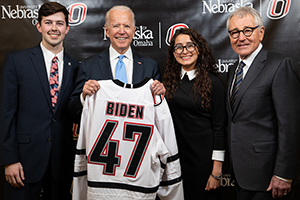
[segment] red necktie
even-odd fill
[[[59,82],[58,65],[58,61],[56,56],[55,56],[52,61],[50,72],[50,82],[49,80],[50,86],[50,93],[52,105],[53,111],[55,110],[55,106],[57,103],[59,88]]]

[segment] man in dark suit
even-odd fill
[[[237,200],[266,200],[276,198],[291,199],[291,184],[295,176],[299,156],[300,114],[300,69],[294,61],[279,54],[270,52],[263,48],[261,42],[264,36],[265,29],[263,25],[262,20],[258,12],[252,8],[246,7],[241,7],[231,14],[227,22],[227,27],[232,48],[239,56],[239,64],[231,68],[229,72],[228,83],[227,107],[229,123],[229,146],[232,170],[236,181]]]
[[[43,4],[39,10],[39,14],[37,26],[38,31],[42,34],[42,40],[40,44],[35,47],[14,52],[7,55],[2,76],[1,92],[0,141],[0,164],[5,166],[5,175],[7,181],[5,187],[5,199],[16,199],[37,200],[40,198],[41,188],[43,188],[43,199],[60,199],[62,200],[71,199],[70,191],[72,180],[73,165],[74,159],[72,141],[72,122],[67,114],[67,103],[74,88],[75,76],[79,63],[65,52],[63,48],[63,39],[69,30],[68,19],[69,14],[66,8],[60,4],[55,2]]]
[[[116,66],[119,59],[120,55],[124,55],[123,61],[125,65],[127,83],[131,83],[133,84],[141,82],[146,77],[152,78],[155,80],[152,86],[154,94],[165,94],[165,89],[163,84],[159,82],[160,76],[158,65],[156,61],[141,55],[131,49],[130,45],[135,33],[135,21],[134,14],[130,8],[126,6],[114,6],[106,13],[105,22],[105,30],[106,34],[109,38],[111,43],[110,47],[98,55],[96,55],[81,62],[76,83],[76,87],[73,93],[69,106],[69,112],[79,124],[83,101],[84,102],[86,95],[91,95],[100,89],[100,87],[97,81],[100,80],[113,79],[117,79],[116,74]]]

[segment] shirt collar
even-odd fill
[[[43,45],[41,41],[40,46],[44,55],[45,62],[50,63],[51,63],[53,58],[56,56],[57,56],[58,60],[59,61],[61,61],[59,62],[63,61],[63,53],[64,49],[57,54],[56,55],[50,51],[45,47]]]
[[[120,54],[110,45],[109,50],[109,54],[111,59],[116,59],[118,58]],[[129,47],[127,51],[122,55],[125,55],[125,57],[131,60],[133,59],[133,56],[131,47]]]
[[[260,43],[257,49],[249,56],[245,59],[243,61],[246,65],[247,66],[251,66],[251,65],[255,58],[258,54],[262,48],[264,46]],[[239,61],[240,63],[241,59],[239,56]]]
[[[190,81],[194,79],[196,76],[195,71],[197,70],[194,69],[189,71],[185,71],[181,66],[181,78],[182,80],[185,74],[188,76],[188,77]]]

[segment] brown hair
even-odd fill
[[[181,66],[176,60],[174,56],[173,51],[175,43],[175,39],[176,39],[178,35],[183,34],[189,35],[191,39],[196,46],[199,53],[196,65],[195,66],[195,75],[196,73],[195,81],[192,88],[195,94],[195,102],[197,97],[199,93],[202,99],[201,105],[204,109],[209,110],[210,106],[212,90],[211,80],[209,77],[209,73],[217,74],[216,62],[208,45],[205,39],[198,32],[193,29],[187,28],[182,28],[177,30],[171,40],[170,47],[169,45],[168,51],[166,69],[164,75],[164,80],[163,82],[166,89],[166,98],[168,99],[172,98],[181,80],[180,78],[181,74]]]
[[[66,26],[68,26],[69,22],[68,18],[69,14],[69,13],[65,6],[62,5],[56,2],[45,2],[40,8],[38,14],[38,21],[41,25],[42,17],[51,15],[56,13],[61,12],[65,15]]]

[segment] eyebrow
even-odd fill
[[[190,41],[185,44],[193,44],[195,42]],[[175,46],[178,45],[184,45],[182,43],[179,43],[175,44]]]
[[[43,21],[48,22],[60,22],[65,23],[65,21],[63,20],[54,20],[46,19]]]
[[[230,31],[237,30],[242,30],[246,28],[252,28],[252,26],[243,26],[245,27],[241,29],[235,28],[230,30]]]

